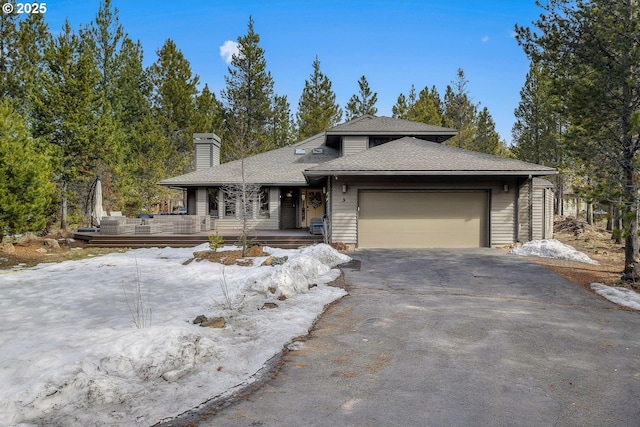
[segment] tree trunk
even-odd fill
[[[614,243],[618,244],[622,244],[622,235],[623,225],[621,209],[617,206],[615,206],[614,211],[613,230],[613,234],[612,238],[614,239]]]
[[[589,202],[587,202],[586,209],[586,221],[589,225],[593,225],[593,203]]]
[[[613,216],[614,208],[612,204],[609,204],[608,207],[607,219],[606,226],[606,231],[613,231]]]
[[[624,269],[623,280],[636,280],[640,278],[639,254],[638,235],[638,191],[637,186],[634,181],[634,174],[636,170],[634,163],[634,152],[627,147],[624,151],[624,160],[623,165],[625,180],[624,194],[625,200],[623,215],[625,234],[625,265]],[[626,144],[629,148],[632,144]]]
[[[61,230],[66,231],[68,226],[67,222],[68,214],[68,198],[67,193],[68,185],[66,181],[63,184],[61,194]]]

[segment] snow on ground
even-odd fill
[[[568,245],[554,239],[548,239],[546,240],[536,240],[525,243],[521,247],[513,249],[508,253],[524,256],[536,256],[550,258],[554,258],[566,260],[575,261],[592,264],[599,264],[598,262],[590,258],[585,254]]]
[[[182,265],[194,251],[208,249],[208,244],[192,248],[141,249],[82,260],[40,265],[30,269],[0,272],[0,342],[0,425],[150,425],[176,416],[212,398],[231,394],[233,390],[251,382],[261,367],[295,337],[305,335],[325,306],[346,294],[344,290],[326,285],[340,274],[335,265],[350,260],[327,245],[318,245],[300,250],[264,249],[273,255],[290,257],[286,263],[274,267],[260,266],[265,258],[257,258],[252,267],[226,266],[205,261]],[[228,325],[221,330],[191,324],[200,314],[225,317]],[[263,309],[265,302],[277,303],[277,308]],[[134,319],[149,326],[142,328],[135,327]],[[137,297],[141,302],[137,311],[133,305]],[[222,283],[228,285],[226,299]]]
[[[632,290],[620,287],[612,287],[599,283],[593,283],[590,285],[592,290],[610,301],[619,305],[635,309],[636,310],[640,310],[640,295]]]

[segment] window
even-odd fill
[[[217,188],[207,188],[208,204],[208,212],[211,217],[217,218],[219,215],[219,207],[218,196],[219,192]]]
[[[260,190],[258,199],[259,213],[259,217],[264,218],[270,218],[269,199],[269,188],[262,187]]]
[[[230,198],[228,194],[224,193],[224,199],[225,217],[235,217],[236,215],[236,201],[232,198]]]

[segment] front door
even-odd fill
[[[325,211],[324,195],[323,194],[322,189],[302,189],[301,194],[301,203],[300,228],[309,227],[312,218],[321,218]]]

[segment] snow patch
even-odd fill
[[[149,425],[168,420],[217,396],[225,395],[255,380],[253,376],[274,356],[297,337],[306,334],[326,305],[345,295],[345,290],[325,285],[340,275],[335,265],[351,259],[325,244],[299,250],[265,249],[274,255],[289,257],[283,265],[272,267],[256,264],[250,267],[226,266],[204,261],[182,265],[196,251],[208,249],[207,243],[193,248],[161,248],[141,249],[80,260],[41,265],[0,275],[0,310],[3,314],[0,331],[3,341],[0,357],[0,425]],[[127,293],[140,280],[145,302],[152,313],[151,326],[136,329],[127,305]],[[211,317],[225,316],[227,326],[218,330],[191,324],[199,313]],[[243,301],[231,308],[224,305],[223,281],[227,286],[227,296]],[[276,308],[260,310],[266,302],[275,302]],[[287,296],[282,302],[276,299],[279,295]]]
[[[554,239],[548,239],[544,240],[536,240],[525,243],[521,247],[513,249],[508,253],[524,256],[534,256],[559,259],[574,261],[591,264],[599,264],[598,262],[590,258],[585,254],[577,250],[571,246]]]
[[[595,292],[610,301],[619,305],[637,310],[640,310],[640,295],[634,291],[626,288],[618,287],[612,287],[599,283],[592,283],[590,286]]]

